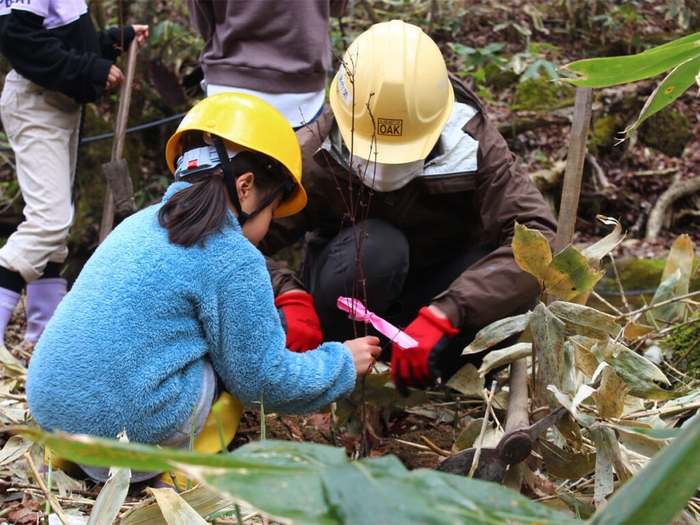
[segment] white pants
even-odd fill
[[[72,199],[72,188],[76,164],[81,112],[81,106],[69,97],[55,91],[45,90],[12,70],[7,74],[0,100],[0,114],[5,132],[15,155],[17,178],[24,201],[24,220],[0,250],[0,264],[9,270],[18,272],[29,283],[39,278],[48,262],[63,263],[68,255],[66,243],[74,215]]]

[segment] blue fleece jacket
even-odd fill
[[[285,335],[274,303],[270,278],[263,256],[242,234],[238,221],[230,211],[222,230],[209,236],[203,248],[198,245],[187,248],[169,243],[166,230],[160,226],[156,217],[161,205],[153,205],[124,220],[99,246],[57,309],[33,352],[25,390],[32,417],[42,428],[114,438],[125,428],[130,441],[155,444],[173,433],[192,413],[202,386],[205,359],[209,359],[230,393],[245,405],[257,407],[262,395],[267,412],[308,413],[351,393],[356,377],[352,355],[345,345],[335,342],[323,343],[318,349],[301,354],[285,350]],[[164,200],[188,184],[181,182],[170,185]]]

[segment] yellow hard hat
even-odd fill
[[[437,45],[417,26],[395,20],[376,24],[356,38],[345,53],[343,62],[330,87],[330,102],[343,139],[354,156],[386,164],[398,164],[412,162],[426,158],[436,143],[453,109],[454,96],[444,59]]]
[[[232,143],[234,149],[243,148],[266,154],[281,163],[296,183],[290,196],[284,200],[274,214],[276,218],[288,216],[298,212],[306,205],[307,199],[306,193],[301,183],[302,175],[302,166],[300,146],[294,131],[284,116],[270,104],[252,95],[232,92],[224,92],[207,97],[195,104],[185,116],[166,146],[166,160],[171,173],[175,173],[176,161],[182,154],[181,136],[188,131],[200,131],[221,137],[226,142]]]

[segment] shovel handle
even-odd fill
[[[124,82],[121,87],[121,92],[115,125],[115,136],[113,144],[111,160],[113,162],[118,161],[122,156],[125,140],[126,131],[132,86],[135,72],[136,62],[136,55],[138,48],[136,40],[133,40],[129,48],[125,68]],[[113,194],[109,184],[107,185],[102,217],[99,233],[99,243],[101,243],[112,230],[114,220],[115,206]]]
[[[525,359],[518,359],[510,364],[509,395],[508,408],[505,429],[506,433],[529,426],[529,405],[527,377],[527,364]]]
[[[527,430],[529,423],[527,372],[527,364],[525,359],[519,359],[511,363],[509,400],[505,428],[506,432],[497,445],[496,450],[500,458],[505,464],[512,465],[524,461],[530,454],[533,445],[533,441]]]

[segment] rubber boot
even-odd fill
[[[21,295],[18,293],[5,288],[0,288],[0,340],[3,346],[5,346],[4,337],[4,333],[7,326]]]
[[[42,334],[48,322],[53,315],[58,305],[67,292],[67,281],[62,278],[47,278],[34,281],[26,285],[26,311],[27,325],[24,339],[35,344]]]
[[[212,406],[205,423],[200,433],[194,440],[193,447],[195,452],[215,454],[227,449],[228,445],[232,442],[238,429],[244,410],[244,406],[227,392],[222,392]],[[154,488],[174,488],[178,493],[184,491],[187,485],[187,479],[182,473],[175,471],[161,473],[148,484]]]

